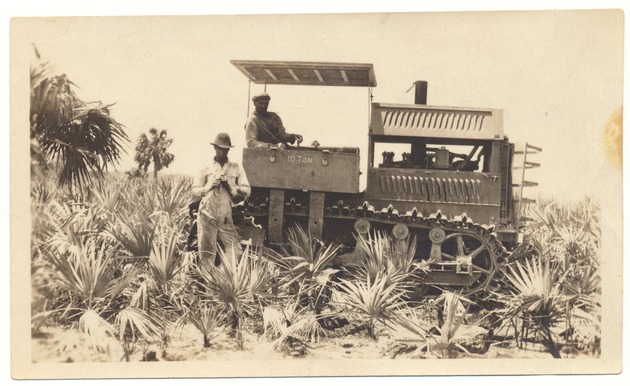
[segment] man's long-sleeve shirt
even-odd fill
[[[196,177],[193,183],[192,190],[194,196],[204,198],[208,201],[214,201],[217,203],[226,203],[219,206],[226,206],[226,210],[231,212],[231,200],[232,196],[238,196],[244,198],[248,197],[251,192],[251,188],[244,170],[240,164],[233,162],[227,162],[222,166],[216,160],[211,165],[203,169]],[[221,177],[225,175],[227,184],[222,183],[213,189],[212,186],[215,180]]]
[[[291,134],[287,133],[279,116],[273,112],[267,112],[264,114],[258,114],[255,110],[248,119],[245,127],[246,129],[246,141],[248,147],[269,147],[280,143],[293,142],[295,137]]]

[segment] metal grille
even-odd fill
[[[372,109],[370,125],[370,135],[429,137],[436,138],[443,138],[493,140],[503,135],[503,111],[498,109],[474,108],[445,107],[418,105],[397,105],[372,103]]]
[[[443,130],[469,132],[478,132],[482,131],[485,118],[491,114],[487,112],[446,111],[432,110],[415,110],[393,109],[381,109],[381,115],[384,129],[410,129],[433,130]]]
[[[407,176],[401,175],[381,175],[380,180],[381,188],[383,193],[394,194],[405,197],[411,200],[417,200],[435,202],[468,203],[481,203],[481,192],[480,194],[481,181],[477,179],[463,179],[452,178],[430,177]]]

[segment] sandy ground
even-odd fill
[[[203,348],[203,338],[200,332],[191,325],[187,325],[182,330],[175,333],[166,347],[155,344],[145,345],[137,344],[129,358],[130,361],[141,361],[148,357],[160,361],[191,361],[279,359],[296,360],[307,357],[321,359],[439,358],[437,353],[417,350],[420,343],[412,334],[403,329],[380,331],[378,340],[371,339],[362,331],[342,336],[324,338],[317,342],[308,342],[304,355],[273,350],[272,340],[267,337],[245,332],[245,344],[242,350],[237,349],[236,340],[221,330],[213,340],[210,348]],[[106,351],[100,352],[88,348],[75,330],[64,330],[58,327],[43,327],[38,333],[33,335],[32,344],[32,362],[113,362],[125,360],[122,346],[113,338],[109,338]],[[528,343],[525,348],[516,348],[512,341],[505,344],[491,344],[484,352],[457,353],[457,357],[494,358],[553,358],[541,345]],[[470,329],[469,337],[461,341],[468,347],[482,346],[479,326],[462,326]]]

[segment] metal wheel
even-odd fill
[[[464,273],[468,272],[477,278],[472,284],[465,286],[446,286],[443,288],[453,291],[461,291],[465,294],[472,294],[486,289],[495,274],[497,265],[496,259],[496,255],[489,243],[479,236],[472,233],[452,233],[445,238],[441,245],[441,255],[443,262],[460,262],[460,272]]]

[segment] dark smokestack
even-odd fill
[[[415,83],[414,81],[415,89],[415,104],[425,105],[427,104],[427,100],[428,82],[426,81],[416,81]]]

